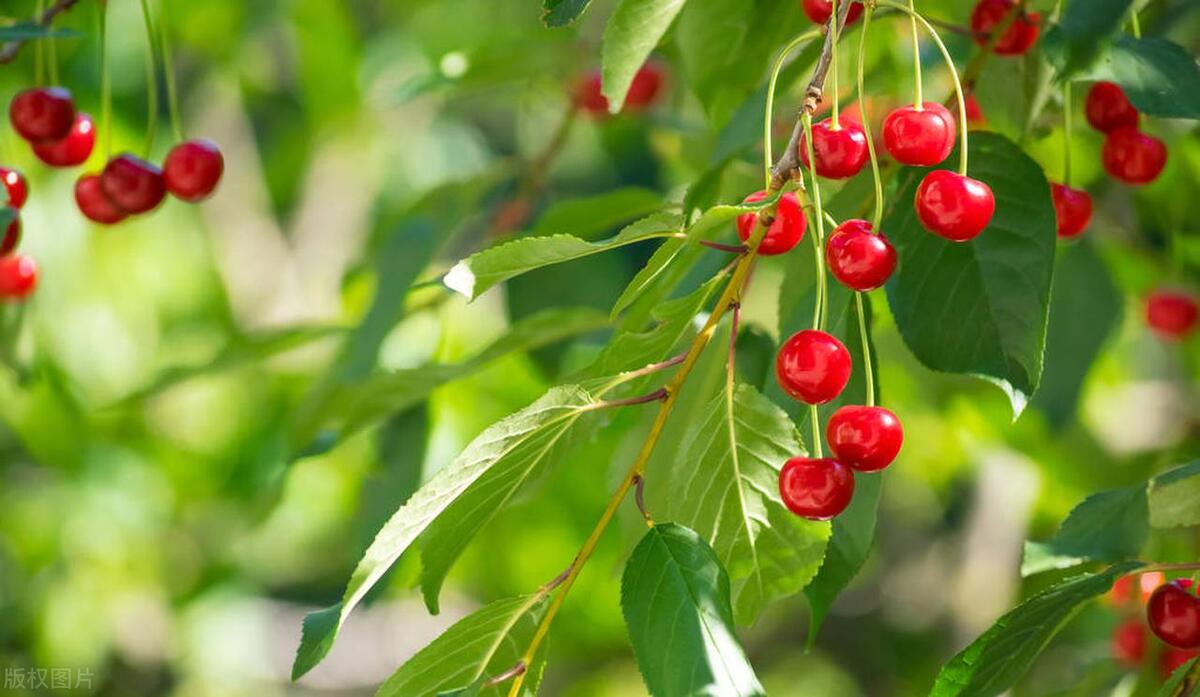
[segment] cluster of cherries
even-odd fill
[[[1121,577],[1115,582],[1108,599],[1120,610],[1129,614],[1114,629],[1111,639],[1111,648],[1114,658],[1129,669],[1140,669],[1147,656],[1149,646],[1147,627],[1167,645],[1159,655],[1159,670],[1164,679],[1193,658],[1200,657],[1200,599],[1195,594],[1191,580],[1181,579],[1166,583],[1162,572],[1148,572],[1141,574]],[[1140,605],[1145,605],[1145,621],[1136,610]]]
[[[1101,81],[1093,84],[1086,98],[1085,110],[1088,124],[1106,135],[1101,157],[1104,168],[1110,175],[1124,182],[1137,185],[1150,183],[1160,175],[1165,166],[1167,158],[1167,149],[1162,140],[1139,131],[1139,113],[1129,100],[1121,87],[1113,83]]]

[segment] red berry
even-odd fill
[[[1162,654],[1160,658],[1160,668],[1161,676],[1165,681],[1177,670],[1194,658],[1200,657],[1200,651],[1182,649],[1174,647],[1168,647]]]
[[[16,209],[12,209],[13,218],[8,225],[2,238],[0,238],[0,256],[5,256],[13,252],[18,245],[21,237],[21,225],[18,213]]]
[[[1019,15],[995,45],[994,52],[999,55],[1021,55],[1028,51],[1036,41],[1039,35],[1040,15],[1036,12],[1028,12],[1021,8]],[[1003,23],[1016,4],[1016,0],[980,0],[975,6],[970,19],[970,25],[975,35],[976,42],[982,46],[989,44],[991,31]]]
[[[972,128],[983,128],[986,124],[986,120],[981,107],[977,99],[974,94],[967,94],[964,99],[964,104],[968,126]]]
[[[109,161],[100,176],[101,189],[113,205],[129,214],[141,213],[151,210],[161,202],[166,192],[165,183],[159,169],[152,164],[134,156],[126,153]]]
[[[995,207],[994,197],[990,188],[986,183],[948,170],[934,170],[925,176],[918,188],[915,199],[915,209],[922,224],[930,232],[955,242],[967,241],[981,233],[991,221]]]
[[[1167,158],[1167,148],[1161,139],[1142,133],[1135,128],[1126,127],[1113,130],[1106,137],[1102,152],[1102,162],[1106,171],[1115,178],[1130,184],[1146,184],[1156,179],[1164,168]]]
[[[95,222],[103,224],[114,224],[125,219],[126,213],[114,205],[105,195],[102,190],[100,174],[85,174],[78,179],[75,186],[75,198],[78,208],[84,216]]]
[[[853,469],[869,472],[882,470],[892,463],[900,450],[903,440],[903,431],[900,421],[890,410],[875,406],[842,406],[830,417],[826,429],[826,439],[835,458]]]
[[[1072,188],[1062,184],[1054,183],[1050,187],[1056,215],[1058,237],[1065,239],[1073,238],[1081,234],[1087,227],[1090,222],[1093,206],[1091,197],[1086,191]]]
[[[1115,629],[1111,638],[1111,648],[1114,658],[1120,663],[1130,668],[1136,668],[1140,666],[1145,656],[1147,641],[1146,629],[1141,620],[1136,618],[1124,620]]]
[[[169,153],[164,162],[162,174],[167,190],[177,198],[190,202],[197,202],[209,196],[216,187],[223,173],[223,157],[216,144],[206,139],[198,139],[186,141],[175,146]]]
[[[779,474],[780,493],[784,503],[794,514],[813,520],[827,520],[840,514],[851,501],[854,489],[854,474],[848,467],[831,458],[818,459],[796,456],[785,463]]]
[[[897,263],[897,253],[883,234],[873,234],[871,222],[858,219],[850,219],[837,226],[826,243],[826,260],[829,271],[844,285],[856,291],[869,291],[881,287],[894,271]]]
[[[947,108],[937,102],[924,102],[920,108],[910,105],[898,108],[888,115],[883,124],[883,136],[885,148],[892,157],[902,164],[914,166],[934,166],[944,161],[953,148],[956,134],[956,121]]]
[[[807,223],[798,199],[794,193],[789,192],[782,195],[779,201],[774,220],[761,243],[758,250],[759,254],[768,256],[782,254],[792,249],[803,239],[806,229]],[[744,242],[749,240],[757,221],[758,213],[747,213],[737,217],[736,225],[739,238]],[[744,198],[745,204],[762,200],[767,197],[766,191],[758,191]]]
[[[832,14],[832,0],[802,0],[802,8],[809,19],[816,24],[823,25],[828,23]],[[863,12],[863,3],[856,0],[852,4],[846,16],[846,23],[850,24],[858,20]],[[843,2],[839,1],[839,13]]]
[[[788,339],[778,353],[776,363],[776,376],[781,387],[794,398],[810,404],[821,404],[836,398],[846,386],[851,372],[851,358],[846,348],[838,339],[827,333],[815,330],[801,330]]]
[[[651,106],[660,92],[664,79],[664,74],[661,68],[653,63],[647,63],[641,67],[635,75],[627,93],[623,109],[638,110]]]
[[[1196,298],[1189,293],[1177,290],[1160,289],[1150,293],[1146,303],[1146,323],[1157,335],[1164,339],[1183,339],[1196,328],[1199,313]]]
[[[1163,641],[1172,646],[1185,649],[1192,649],[1200,647],[1200,599],[1190,592],[1188,586],[1176,580],[1159,587],[1151,596],[1147,604],[1147,620],[1151,630]]]
[[[26,181],[22,174],[16,170],[0,167],[0,179],[3,183],[7,194],[7,205],[19,209],[23,206],[28,196],[28,190]]]
[[[861,125],[850,119],[841,120],[838,126],[834,127],[831,119],[825,119],[812,126],[814,153],[817,161],[816,173],[823,177],[833,179],[843,179],[851,177],[861,171],[869,156],[867,140]],[[807,139],[803,134],[798,145],[800,158],[806,167],[809,166]]]
[[[1135,128],[1138,124],[1139,114],[1120,86],[1111,82],[1101,81],[1093,84],[1086,97],[1085,111],[1087,120],[1093,128],[1106,133],[1113,130],[1126,127]]]
[[[574,101],[577,108],[594,115],[608,115],[608,100],[602,93],[602,79],[599,71],[593,71],[580,80],[576,86],[574,93]]]
[[[34,143],[46,141],[56,141],[66,136],[71,129],[75,119],[75,107],[69,90],[57,87],[27,89],[17,94],[10,104],[10,119],[15,130],[26,140]]]
[[[48,165],[56,167],[69,167],[81,165],[89,158],[95,143],[95,131],[92,118],[84,112],[78,112],[71,128],[65,137],[56,141],[34,143],[32,147],[36,156]]]
[[[37,282],[37,265],[32,258],[17,254],[0,257],[0,298],[17,299],[26,297],[35,289]]]

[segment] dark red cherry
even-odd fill
[[[12,253],[19,244],[21,236],[21,224],[18,212],[15,208],[9,207],[12,213],[13,217],[7,226],[4,234],[0,241],[0,256],[5,256]]]
[[[661,67],[654,63],[647,63],[641,67],[635,75],[627,93],[623,109],[629,109],[634,111],[644,109],[652,105],[661,91],[662,86],[665,80],[665,76]]]
[[[826,243],[826,262],[831,273],[844,285],[854,290],[866,292],[881,287],[894,271],[897,263],[897,253],[883,234],[873,234],[871,222],[858,219],[850,219],[837,226]]]
[[[101,188],[104,194],[115,206],[129,214],[141,213],[151,210],[161,202],[166,192],[165,184],[160,170],[152,164],[127,153],[110,160],[100,175]]]
[[[812,126],[814,152],[816,160],[816,173],[820,176],[832,179],[843,179],[851,177],[858,173],[866,163],[869,155],[866,137],[861,125],[850,119],[842,119],[836,129],[833,125],[832,119],[825,119]],[[807,140],[803,134],[798,145],[800,158],[806,167],[809,166]]]
[[[995,53],[999,55],[1021,55],[1028,51],[1037,40],[1040,29],[1040,13],[1022,10],[1020,14],[1004,33],[994,47]],[[990,33],[1002,23],[1016,4],[1016,0],[980,0],[975,6],[970,19],[970,25],[975,34],[976,43],[985,47],[990,40]]]
[[[981,107],[977,99],[974,94],[967,94],[964,99],[967,122],[969,128],[984,128],[986,124],[986,120]]]
[[[807,223],[798,199],[794,193],[789,192],[782,195],[779,201],[774,220],[761,243],[758,250],[759,254],[768,256],[782,254],[792,249],[803,239],[806,229]],[[738,236],[744,243],[749,240],[757,221],[758,213],[748,213],[738,216],[736,223]],[[766,191],[758,191],[746,197],[743,202],[750,203],[762,200],[767,196]]]
[[[183,142],[171,149],[164,162],[162,176],[168,191],[177,198],[190,202],[196,202],[208,197],[216,187],[223,173],[223,157],[216,144],[206,139],[197,139]]]
[[[1145,315],[1147,325],[1160,337],[1166,339],[1183,339],[1196,328],[1199,315],[1197,299],[1189,293],[1180,290],[1160,289],[1151,293],[1147,299]]]
[[[33,292],[37,284],[37,264],[32,258],[18,254],[0,257],[0,298],[13,299],[24,298]]]
[[[776,362],[776,376],[781,387],[792,397],[810,404],[822,404],[836,398],[845,388],[851,374],[851,358],[845,346],[836,338],[825,332],[814,330],[802,330],[789,338],[780,349]]]
[[[1173,647],[1168,647],[1163,652],[1160,658],[1160,674],[1162,679],[1166,680],[1177,670],[1194,658],[1200,657],[1200,650],[1190,650]]]
[[[10,119],[15,130],[26,140],[33,143],[58,140],[66,136],[71,129],[75,119],[75,107],[69,90],[57,87],[27,89],[17,94],[10,104]]]
[[[1145,626],[1139,618],[1130,618],[1120,623],[1115,629],[1111,638],[1111,648],[1114,658],[1123,665],[1129,668],[1139,668],[1146,654],[1147,634]]]
[[[1090,222],[1093,206],[1091,197],[1086,191],[1073,188],[1054,182],[1051,186],[1052,199],[1056,214],[1057,228],[1057,234],[1059,238],[1068,239],[1078,236],[1085,230]]]
[[[900,421],[890,410],[875,406],[842,406],[830,417],[826,429],[826,439],[835,458],[853,469],[869,472],[882,470],[892,463],[900,450],[903,440],[903,431]]]
[[[918,217],[925,228],[935,234],[955,242],[962,242],[974,238],[988,226],[994,213],[995,203],[991,189],[984,182],[947,170],[934,170],[925,176],[918,188],[915,199],[915,207]]]
[[[56,141],[33,143],[32,148],[36,156],[46,164],[56,167],[69,167],[81,165],[90,157],[95,143],[95,132],[92,118],[87,113],[78,112],[71,128],[65,137]]]
[[[1102,162],[1105,169],[1111,176],[1130,184],[1144,184],[1154,181],[1164,169],[1167,158],[1167,148],[1161,139],[1142,133],[1135,128],[1117,128],[1108,133],[1103,146],[1102,155]]]
[[[7,168],[0,167],[0,181],[2,181],[7,195],[7,205],[19,209],[23,206],[28,196],[28,189],[26,181],[22,174],[16,170]]]
[[[802,0],[802,8],[809,19],[816,24],[823,25],[827,24],[832,14],[832,0]],[[852,4],[846,16],[846,23],[850,24],[858,20],[863,12],[863,3],[856,0]],[[839,11],[843,3],[839,0]]]
[[[883,135],[885,148],[894,159],[902,164],[913,166],[934,166],[944,161],[953,148],[956,134],[956,121],[947,108],[937,102],[924,102],[920,108],[910,105],[896,109],[887,116],[883,124]]]
[[[811,520],[827,520],[840,514],[850,503],[854,489],[854,476],[851,469],[831,458],[821,458],[794,457],[785,463],[779,474],[779,488],[784,503],[793,513]]]
[[[1160,586],[1151,596],[1147,606],[1147,620],[1151,630],[1163,641],[1172,646],[1184,649],[1200,648],[1200,599],[1193,594],[1188,586],[1177,580]]]
[[[1093,84],[1086,97],[1085,112],[1088,123],[1095,129],[1106,133],[1115,129],[1127,127],[1136,128],[1139,120],[1139,114],[1120,86],[1111,82],[1101,81]]]
[[[74,194],[77,205],[81,213],[90,220],[103,224],[113,224],[124,220],[127,214],[115,206],[102,191],[100,174],[85,174],[77,180]]]

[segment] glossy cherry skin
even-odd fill
[[[782,195],[779,201],[774,219],[758,249],[758,254],[770,256],[786,253],[796,246],[805,236],[807,222],[798,199],[794,193],[789,192]],[[744,242],[749,240],[757,222],[758,213],[749,213],[738,216],[736,222],[737,232],[740,239]],[[765,191],[758,191],[747,196],[743,201],[747,203],[763,200],[767,195]]]
[[[903,443],[903,431],[900,421],[890,410],[876,406],[862,406],[848,405],[840,408],[830,417],[826,427],[826,438],[833,455],[837,460],[858,471],[870,472],[882,470],[894,461]]]
[[[1139,618],[1130,618],[1120,623],[1113,631],[1110,644],[1114,659],[1128,668],[1139,668],[1145,656],[1147,644],[1147,634],[1145,626]]]
[[[1118,128],[1108,133],[1103,146],[1102,155],[1102,162],[1105,169],[1111,176],[1130,184],[1145,184],[1154,181],[1164,169],[1167,158],[1167,148],[1161,139],[1142,133],[1135,128]]]
[[[157,206],[165,196],[166,186],[160,170],[152,164],[127,153],[116,157],[107,164],[100,176],[101,187],[104,194],[113,205],[129,214],[146,212]]]
[[[1145,314],[1146,323],[1157,335],[1164,339],[1177,340],[1187,337],[1196,327],[1200,313],[1196,298],[1189,293],[1177,290],[1160,289],[1151,293],[1147,298]]]
[[[167,190],[177,198],[190,202],[197,202],[206,198],[214,191],[222,175],[224,166],[223,157],[217,145],[206,139],[195,139],[176,145],[169,153],[164,162],[162,174]]]
[[[995,203],[991,189],[984,182],[947,170],[934,170],[925,176],[918,188],[915,199],[915,207],[918,217],[925,228],[935,234],[952,241],[963,242],[974,238],[988,226],[994,213]]]
[[[17,94],[10,104],[10,119],[15,130],[26,140],[33,143],[58,140],[66,136],[71,129],[75,119],[75,108],[70,92],[66,89],[55,87],[27,89]]]
[[[783,503],[795,514],[811,520],[828,520],[840,514],[850,503],[854,490],[854,475],[850,468],[831,458],[820,458],[795,457],[785,463],[779,474],[779,487]]]
[[[1139,119],[1139,113],[1129,100],[1120,86],[1111,82],[1101,81],[1093,84],[1087,95],[1085,105],[1085,113],[1088,123],[1097,130],[1106,133],[1119,128],[1131,127],[1136,129]]]
[[[36,156],[46,164],[56,167],[71,167],[83,164],[91,155],[95,142],[95,132],[93,120],[87,113],[78,112],[71,128],[65,137],[56,141],[33,143],[32,148]]]
[[[1173,581],[1159,587],[1151,596],[1147,604],[1147,620],[1151,630],[1163,641],[1172,646],[1184,649],[1200,648],[1200,599],[1193,594],[1187,586],[1179,581]]]
[[[630,85],[622,110],[627,109],[635,111],[644,109],[651,106],[661,91],[665,78],[662,69],[653,63],[648,63],[639,69]],[[593,71],[580,80],[575,89],[573,99],[576,107],[594,116],[607,116],[609,112],[609,102],[602,92],[602,79],[600,71]]]
[[[802,7],[804,12],[811,21],[819,25],[827,24],[832,14],[832,0],[802,0]],[[864,10],[862,3],[856,0],[852,4],[846,16],[846,23],[849,24],[859,20]],[[839,0],[839,11],[843,3]]]
[[[19,243],[21,238],[21,222],[16,210],[12,208],[13,218],[8,225],[2,238],[0,238],[0,256],[4,256],[10,254],[15,250]]]
[[[18,254],[0,257],[0,298],[13,299],[24,298],[33,292],[37,284],[38,275],[37,264],[32,258]]]
[[[953,148],[956,134],[956,121],[947,108],[937,102],[924,102],[921,108],[909,105],[893,110],[885,119],[883,125],[884,146],[889,154],[899,163],[912,166],[934,166],[944,161]]]
[[[1086,191],[1072,188],[1062,184],[1052,183],[1051,188],[1052,199],[1056,214],[1057,232],[1058,237],[1064,239],[1070,239],[1082,234],[1090,222],[1093,209],[1093,203],[1090,196]]]
[[[113,224],[123,220],[128,216],[125,212],[115,206],[102,191],[100,174],[85,174],[77,180],[74,192],[75,200],[80,211],[87,218],[95,222],[103,224]]]
[[[837,226],[826,243],[826,262],[829,269],[838,281],[847,287],[862,292],[873,290],[882,286],[894,271],[897,263],[897,253],[883,234],[873,234],[871,222],[858,219],[850,219]]]
[[[825,332],[814,330],[801,330],[788,339],[778,353],[776,363],[776,376],[781,387],[792,397],[810,404],[822,404],[836,398],[845,388],[851,374],[851,358],[845,346],[836,338]]]
[[[6,192],[7,201],[7,205],[19,209],[23,206],[27,199],[28,195],[28,189],[26,181],[23,175],[16,170],[0,167],[0,181],[2,181]]]
[[[816,173],[820,176],[832,179],[844,179],[856,175],[867,162],[869,154],[866,136],[860,124],[850,119],[841,119],[838,128],[833,128],[832,118],[822,120],[812,126],[814,152],[816,160]],[[806,167],[809,166],[807,139],[803,134],[798,145],[800,158]]]
[[[1025,54],[1037,40],[1040,30],[1040,15],[1036,12],[1021,11],[1021,13],[1000,38],[994,48],[995,54],[1009,56]],[[1016,0],[980,0],[975,6],[970,19],[970,27],[975,33],[975,41],[982,46],[986,46],[990,39],[989,34],[1003,22],[1016,3]]]
[[[1163,652],[1160,658],[1160,671],[1161,677],[1165,680],[1169,678],[1174,672],[1194,658],[1200,657],[1200,651],[1196,650],[1189,650],[1172,647],[1168,647]]]

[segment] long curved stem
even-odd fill
[[[832,130],[840,129],[839,114],[839,89],[838,85],[839,73],[837,54],[837,47],[840,38],[839,23],[838,0],[832,0],[830,20],[830,30],[834,38],[831,50],[830,75],[832,99]]]
[[[161,54],[169,116],[173,132],[177,142],[182,142],[184,138],[184,132],[178,102],[176,77],[174,69],[174,65],[167,8],[170,0],[161,0],[159,16],[159,46]]]
[[[1069,188],[1071,181],[1071,147],[1072,125],[1071,83],[1069,79],[1063,81],[1063,115],[1064,137],[1063,164],[1063,184]]]
[[[144,154],[149,157],[153,148],[157,128],[158,102],[158,91],[156,67],[156,40],[152,16],[148,0],[141,0],[141,5],[147,38],[147,58],[146,62],[147,84],[147,102],[148,106],[146,143],[144,150]]]
[[[923,104],[923,91],[918,26],[914,15],[916,14],[914,0],[909,0],[909,5],[912,40],[913,66],[915,79],[914,88],[914,107],[921,109]]]
[[[765,188],[769,189],[772,182],[772,121],[775,91],[779,75],[788,55],[801,44],[812,40],[820,35],[820,31],[815,29],[804,32],[794,37],[780,52],[771,71],[767,89],[763,128]]]
[[[810,176],[810,193],[812,197],[816,222],[815,228],[814,245],[817,297],[814,312],[813,329],[821,330],[825,322],[827,302],[825,267],[823,257],[824,231],[825,221],[820,189],[816,172],[816,162],[812,134],[812,115],[806,112],[801,118],[805,134],[805,141],[809,165],[808,169]]]
[[[100,55],[99,59],[101,112],[102,144],[104,161],[108,161],[111,155],[112,109],[111,86],[111,78],[108,52],[107,23],[108,5],[106,1],[97,2],[99,46]]]
[[[864,68],[868,33],[874,9],[872,6],[868,6],[863,16],[864,20],[858,53],[857,76],[857,85],[859,105],[862,118],[862,125],[866,139],[871,167],[875,192],[874,209],[872,231],[878,233],[880,229],[883,207],[883,199],[882,182],[879,164],[865,102],[865,91]],[[921,100],[920,87],[920,77],[918,73],[917,82],[917,99]]]
[[[866,384],[866,406],[875,406],[874,382],[869,333],[867,329],[863,297],[863,293],[856,291],[855,296],[862,349],[862,355],[864,367],[864,377]]]

